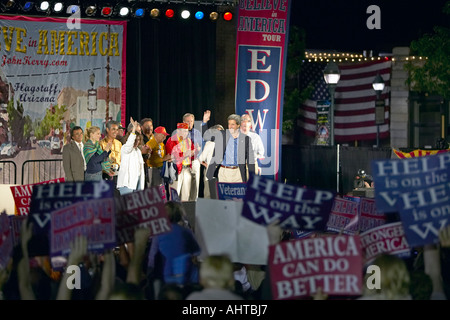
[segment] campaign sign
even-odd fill
[[[383,212],[399,212],[408,243],[412,247],[439,242],[438,235],[440,230],[449,223],[450,200],[450,153],[444,153],[415,158],[373,162],[372,166],[375,173],[375,198],[377,209]]]
[[[155,186],[127,194],[120,197],[120,208],[117,213],[117,238],[118,244],[134,241],[134,233],[137,228],[150,228],[150,236],[166,233],[171,231],[172,227],[165,209],[164,202],[159,191],[159,187]]]
[[[217,193],[219,201],[220,200],[227,200],[242,201],[244,198],[246,193],[247,185],[246,183],[231,183],[217,182],[216,185]]]
[[[358,226],[360,207],[359,203],[354,201],[353,201],[337,197],[334,200],[330,215],[327,224],[327,230],[341,233],[350,234],[354,234],[358,232]]]
[[[393,223],[385,224],[371,229],[360,234],[361,243],[364,259],[364,263],[368,264],[374,260],[377,255],[386,254],[396,255],[400,257],[409,257],[411,249],[405,237],[405,233],[401,222],[395,222]]]
[[[6,213],[6,211],[0,212],[0,269],[5,269],[10,259],[13,248],[13,242],[10,225],[10,222]]]
[[[397,203],[401,202],[399,208],[404,207],[408,209],[414,206],[419,208],[428,204],[432,200],[434,193],[445,189],[445,183],[449,181],[450,153],[442,153],[440,154],[404,159],[374,160],[371,164],[375,188],[375,199],[377,210],[384,213],[398,212]],[[446,202],[448,202],[448,194],[443,194],[435,200],[440,201],[447,196]],[[439,185],[441,186],[435,189]],[[401,192],[408,191],[405,193]]]
[[[259,224],[266,225],[270,224],[279,219],[281,229],[292,229],[308,231],[324,231],[329,217],[330,212],[336,192],[303,188],[297,186],[281,183],[256,175],[251,175],[247,184],[247,188],[242,211],[243,216]]]
[[[377,211],[376,208],[375,200],[370,198],[361,198],[360,205],[360,215],[359,232],[363,232],[381,225],[385,224],[387,220],[386,215]]]
[[[100,199],[113,198],[114,192],[114,184],[110,181],[103,180],[99,181],[67,182],[61,183],[34,185],[30,205],[29,219],[34,223],[34,229],[33,233],[48,236],[50,229],[51,211],[65,207],[77,202],[95,199]]]
[[[29,210],[33,186],[43,184],[60,183],[65,181],[65,178],[57,178],[59,179],[54,179],[38,183],[25,185],[13,186],[10,187],[14,200],[16,208],[16,214],[20,216],[25,216],[29,214]]]
[[[52,257],[66,255],[70,254],[71,246],[78,236],[85,236],[88,243],[88,251],[96,253],[101,253],[116,246],[115,221],[115,211],[114,198],[102,198],[78,202],[62,208],[55,210],[51,213],[50,234],[50,252]]]
[[[360,238],[356,235],[326,235],[328,236],[286,241],[270,246],[268,263],[269,267],[272,295],[275,300],[286,300],[312,296],[321,288],[323,293],[330,295],[360,296],[362,292],[362,273],[363,267]]]
[[[7,217],[9,217],[11,232],[14,247],[20,243],[20,234],[22,226],[23,221],[27,219],[27,216],[22,216],[10,215]]]

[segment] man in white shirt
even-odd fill
[[[261,168],[259,168],[257,160],[261,160],[264,159],[265,148],[261,138],[257,133],[251,130],[252,123],[250,115],[246,113],[241,116],[241,123],[240,128],[241,132],[249,136],[251,140],[254,152],[255,160],[255,173],[259,175],[261,174]]]
[[[84,181],[84,172],[86,168],[86,165],[83,152],[83,130],[80,126],[75,126],[70,130],[71,137],[71,141],[64,146],[63,151],[63,166],[65,173],[65,181]]]

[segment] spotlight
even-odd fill
[[[78,12],[80,12],[80,7],[77,5],[71,5],[67,7],[67,9],[66,13],[69,14],[74,14]]]
[[[160,10],[156,8],[155,8],[151,10],[150,13],[150,14],[152,18],[156,18],[159,17],[160,13]]]
[[[211,12],[210,15],[210,20],[215,21],[218,19],[219,15],[217,12]]]
[[[233,17],[233,15],[230,11],[226,11],[223,16],[223,19],[226,21],[231,21]]]
[[[26,12],[30,11],[30,9],[31,11],[34,5],[34,2],[28,1],[27,1],[22,5],[21,6],[22,10]]]
[[[104,7],[103,7],[101,11],[101,15],[104,17],[109,17],[111,16],[113,11],[112,7],[108,6]]]
[[[2,4],[2,6],[5,10],[9,10],[13,8],[16,4],[14,0],[10,0],[6,1],[6,2]]]
[[[63,3],[58,1],[59,2],[55,2],[53,6],[53,12],[59,13],[60,12],[63,10]]]
[[[86,7],[85,12],[87,16],[94,16],[97,10],[97,7],[94,5],[90,5]]]
[[[48,1],[42,1],[39,6],[38,9],[41,11],[45,12],[49,10],[50,5]]]
[[[169,19],[174,17],[174,10],[172,9],[168,9],[165,11],[165,15],[168,19],[169,17]]]
[[[125,7],[120,7],[119,10],[119,16],[124,17],[128,16],[129,12],[130,14],[130,10],[129,8],[124,6]]]
[[[190,11],[188,10],[182,10],[181,15],[182,18],[184,19],[188,19],[190,16]]]
[[[138,17],[139,18],[144,16],[145,14],[145,9],[143,8],[138,8],[134,10],[134,17]]]
[[[204,18],[204,13],[201,11],[197,11],[195,14],[195,18],[198,20],[200,20]]]

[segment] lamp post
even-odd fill
[[[97,91],[98,90],[94,89],[95,75],[93,71],[89,77],[89,80],[91,85],[91,89],[88,89],[88,111],[92,112],[91,113],[91,126],[93,126],[93,113],[96,109],[97,111],[97,103],[96,105],[97,99]]]
[[[336,86],[340,78],[340,70],[338,66],[334,61],[330,61],[327,65],[323,72],[325,81],[328,85],[330,93],[331,98],[331,102],[329,115],[330,129],[330,145],[334,147],[334,95]]]
[[[377,127],[377,140],[376,145],[378,149],[379,145],[379,128],[380,124],[384,124],[385,117],[384,114],[385,113],[384,108],[385,106],[384,99],[381,99],[381,94],[384,89],[385,85],[385,83],[383,79],[378,72],[372,84],[373,88],[374,89],[376,93],[375,112],[375,123]]]

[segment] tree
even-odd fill
[[[284,98],[282,132],[286,133],[292,130],[294,126],[294,122],[298,114],[298,109],[302,101],[301,97],[301,93],[299,89],[299,78],[302,62],[305,58],[305,33],[303,29],[300,29],[296,26],[291,26],[290,31],[286,65]]]
[[[410,74],[407,83],[413,90],[422,93],[436,94],[446,99],[450,99],[450,29],[442,26],[435,26],[433,34],[426,34],[422,37],[416,40],[412,41],[410,47],[412,55],[417,55],[427,58],[417,63],[417,60],[411,61],[405,64],[405,68]],[[447,1],[443,9],[444,14],[450,15],[450,1]]]

